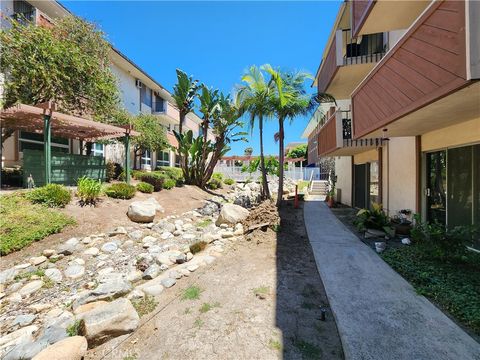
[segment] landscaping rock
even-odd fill
[[[174,270],[170,271],[168,275],[170,279],[171,278],[174,279],[178,279],[182,278],[182,274],[181,273],[176,271],[177,270]]]
[[[176,284],[176,280],[171,278],[166,278],[162,280],[161,283],[165,288],[169,288]]]
[[[64,272],[65,276],[71,279],[75,279],[79,278],[83,276],[85,272],[85,267],[77,264],[73,264],[75,265],[70,265]]]
[[[20,269],[15,268],[11,268],[0,272],[0,284],[4,284],[13,280],[16,275],[18,274],[19,270]],[[28,264],[29,266],[31,265],[29,264]]]
[[[127,276],[127,280],[133,283],[138,281],[142,279],[142,271],[138,270],[132,270],[134,271],[129,272]]]
[[[206,216],[210,216],[218,212],[219,207],[216,203],[212,201],[208,201],[199,211],[202,215]]]
[[[114,299],[126,295],[133,289],[130,283],[121,276],[123,275],[116,273],[110,273],[99,278],[99,284],[96,289],[81,292],[76,299],[73,304],[73,309],[75,309],[79,306],[85,304],[101,300]]]
[[[167,253],[161,253],[156,256],[156,260],[160,265],[164,264],[168,266],[175,264],[174,263],[174,262],[170,260],[170,255]]]
[[[118,248],[117,244],[113,242],[108,242],[103,245],[102,244],[101,250],[106,253],[114,253]]]
[[[140,240],[143,236],[143,231],[141,230],[137,230],[130,232],[128,235],[128,237],[134,240]]]
[[[104,305],[109,303],[106,301],[100,300],[98,301],[89,303],[78,306],[75,310],[74,308],[74,314],[77,315],[90,311],[96,308],[96,307]]]
[[[47,261],[47,257],[42,255],[43,256],[35,257],[30,258],[30,262],[33,266],[37,266]]]
[[[24,315],[20,315],[16,316],[12,323],[12,326],[16,326],[17,325],[21,327],[23,327],[32,324],[35,319],[36,319],[36,315],[30,314],[26,314]]]
[[[38,329],[38,327],[34,325],[30,325],[10,333],[0,338],[0,358],[4,359],[5,354],[10,351],[15,347],[24,344],[29,343],[33,341],[33,335]]]
[[[238,205],[245,208],[249,208],[252,206],[251,203],[250,197],[246,195],[241,195],[237,197],[236,198],[233,203],[236,205]]]
[[[138,327],[139,321],[139,317],[129,300],[122,298],[95,308],[92,310],[81,314],[77,317],[83,321],[82,332],[86,337],[90,348],[100,344],[110,339],[133,331]]]
[[[126,229],[123,227],[118,227],[109,233],[109,235],[110,237],[120,235],[126,235],[127,233]]]
[[[81,360],[85,355],[88,347],[87,338],[80,336],[72,336],[56,343],[50,346],[43,350],[34,357],[33,360]]]
[[[248,210],[238,205],[230,204],[227,203],[223,205],[218,218],[215,225],[219,226],[222,224],[230,224],[234,225],[246,219],[249,214]]]
[[[149,202],[134,201],[130,204],[128,208],[127,215],[131,221],[142,223],[148,223],[153,221],[155,217],[156,213],[156,207],[153,203]]]
[[[50,268],[45,270],[45,276],[46,276],[51,280],[58,283],[62,282],[63,276],[60,270],[56,268]]]
[[[91,247],[84,251],[84,255],[95,256],[97,256],[99,253],[99,249],[95,247]]]
[[[167,231],[166,231],[162,233],[160,237],[161,237],[162,240],[165,240],[173,238],[174,236],[171,232]]]
[[[44,249],[42,253],[45,257],[49,258],[57,253],[56,252],[56,251],[52,249]]]
[[[143,279],[148,280],[155,278],[160,272],[161,271],[159,266],[156,264],[152,264],[145,270],[142,277]]]
[[[22,297],[26,297],[42,288],[43,284],[43,281],[41,280],[36,280],[32,281],[23,286],[18,292]]]
[[[152,296],[157,296],[161,294],[163,292],[164,288],[162,285],[153,285],[151,286],[143,287],[142,290],[144,293],[144,294]]]
[[[401,243],[405,245],[409,245],[411,244],[411,240],[408,238],[403,238],[401,241]]]
[[[196,271],[199,267],[198,265],[194,264],[190,265],[189,265],[185,268],[189,271],[192,272]]]

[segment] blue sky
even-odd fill
[[[319,64],[323,50],[338,9],[340,1],[280,2],[270,1],[266,2],[248,1],[239,2],[165,1],[61,1],[65,6],[74,13],[96,24],[107,33],[110,42],[171,92],[176,80],[175,69],[180,68],[208,85],[229,93],[240,80],[242,73],[251,65],[268,63],[288,69],[306,70],[314,75]],[[272,140],[278,126],[274,119],[265,124],[264,134],[265,154],[276,154],[279,146]],[[286,127],[286,143],[299,140],[309,118],[299,118]],[[256,155],[259,151],[259,141],[258,132],[255,128],[248,144],[239,142],[232,145],[231,154],[243,154],[243,150],[250,145]]]

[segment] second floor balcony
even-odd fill
[[[373,138],[356,140],[352,139],[352,126],[351,111],[339,109],[331,114],[319,131],[318,136],[318,154],[321,156],[349,156],[372,149],[376,148],[382,145],[384,140],[380,138]]]
[[[316,77],[316,82],[319,92],[326,92],[338,99],[342,99],[349,98],[350,94],[363,79],[378,61],[380,61],[388,50],[388,33],[377,33],[360,36],[356,38],[352,37],[351,29],[340,29],[337,30],[326,55],[322,62]]]

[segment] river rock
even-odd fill
[[[139,317],[129,300],[122,298],[109,303],[97,307],[90,311],[78,315],[78,319],[83,320],[82,332],[87,338],[89,346],[92,347],[103,343],[112,338],[132,332],[138,327],[139,321]]]
[[[42,253],[45,257],[49,258],[57,253],[56,252],[54,249],[44,249]]]
[[[34,257],[30,258],[30,262],[33,266],[37,266],[47,261],[47,257],[42,255],[43,256]]]
[[[128,281],[124,279],[122,275],[117,273],[111,273],[104,276],[99,277],[99,284],[96,289],[80,292],[77,297],[72,306],[74,310],[79,306],[83,304],[89,303],[101,300],[114,299],[123,296],[127,294],[132,290],[132,286]]]
[[[50,268],[45,270],[45,275],[50,279],[55,282],[59,283],[62,281],[63,277],[63,276],[60,270],[56,268]]]
[[[103,244],[101,248],[102,251],[106,253],[114,253],[118,248],[117,244],[114,242],[108,242],[104,244]]]
[[[166,278],[162,280],[161,283],[165,288],[169,288],[176,284],[176,280],[171,278]]]
[[[41,280],[36,280],[32,281],[23,286],[18,292],[22,297],[28,296],[33,293],[37,291],[42,288],[43,284],[43,281]]]
[[[83,276],[85,272],[85,267],[77,264],[73,264],[75,265],[70,265],[64,272],[65,276],[71,279],[75,279],[79,278]]]

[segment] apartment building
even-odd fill
[[[173,130],[178,129],[179,119],[179,113],[170,92],[127,57],[118,50],[112,47],[111,51],[112,71],[117,76],[121,102],[124,108],[132,114],[147,113],[155,115],[166,130],[169,143],[174,147],[178,146]],[[58,19],[72,14],[57,1],[50,0],[45,1],[2,0],[0,12],[4,17],[21,16],[40,25],[48,25]],[[18,131],[5,141],[2,157],[4,167],[22,165],[23,149],[36,149],[41,150],[43,146],[43,135]],[[150,170],[160,166],[178,166],[177,156],[174,151],[170,150],[155,152],[146,149],[143,155],[130,164],[136,163],[137,167]],[[95,156],[104,156],[107,161],[112,161],[123,164],[125,156],[125,149],[123,144],[119,143],[105,145],[98,143],[93,143],[91,154]],[[52,150],[75,154],[85,154],[85,149],[79,140],[54,138],[52,142]],[[198,136],[199,130],[200,118],[191,112],[185,120],[184,129],[190,129]],[[8,20],[2,17],[1,27],[8,26]]]
[[[342,3],[314,82],[320,92],[328,92],[338,99],[336,107],[327,112],[309,142],[317,141],[317,155],[334,157],[341,202],[359,208],[369,207],[374,202],[382,203],[389,215],[396,215],[400,209],[408,209],[421,214],[424,220],[442,222],[448,226],[480,224],[480,81],[480,3],[475,1],[348,1]]]

